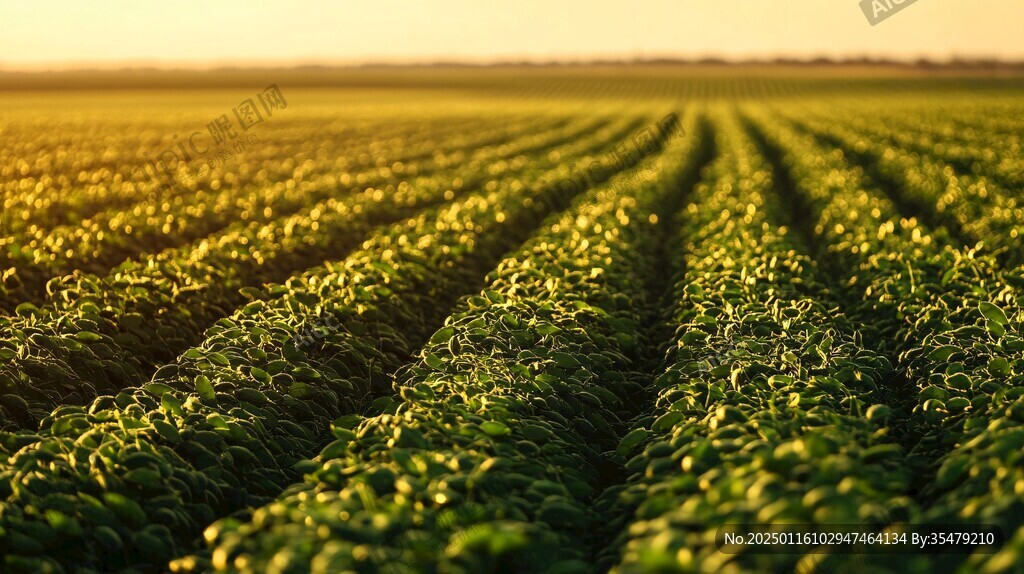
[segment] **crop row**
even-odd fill
[[[1024,185],[1024,154],[1020,135],[1021,125],[1013,119],[1021,114],[1017,105],[999,105],[995,101],[981,102],[959,102],[955,108],[927,105],[916,106],[902,113],[887,112],[884,107],[875,108],[868,117],[863,109],[850,108],[841,110],[844,120],[853,119],[859,124],[870,124],[871,128],[885,126],[887,135],[899,133],[904,142],[925,153],[937,155],[961,171],[983,174],[1009,189],[1018,189]]]
[[[344,262],[313,270],[281,286],[267,287],[250,303],[209,330],[209,339],[157,373],[152,383],[96,399],[89,407],[60,407],[44,420],[39,432],[0,433],[0,447],[8,459],[0,469],[0,486],[5,501],[0,506],[0,551],[9,570],[56,570],[163,569],[168,559],[183,554],[211,521],[274,497],[294,478],[293,465],[316,452],[331,420],[389,394],[380,384],[440,324],[447,309],[438,304],[470,289],[499,256],[552,210],[564,208],[574,192],[559,185],[570,175],[570,164],[562,164],[524,183],[514,180],[377,233]],[[327,315],[342,327],[319,333],[315,346],[297,345],[298,333]]]
[[[1016,404],[1024,393],[1024,344],[1017,301],[1024,283],[1018,270],[1001,272],[991,257],[945,245],[918,222],[901,217],[894,206],[837,153],[818,148],[813,140],[761,114],[759,121],[771,135],[802,197],[816,215],[815,229],[855,295],[843,307],[855,319],[877,327],[878,345],[897,358],[896,366],[906,379],[907,405],[899,414],[910,451],[907,463],[921,479],[913,486],[922,509],[915,518],[933,523],[990,523],[1000,526],[1015,542],[996,555],[977,555],[964,571],[985,567],[990,571],[1004,571],[1018,562],[1024,537],[1020,515],[1014,508],[1014,490],[1024,471],[1013,456],[992,457],[1019,439],[1013,430]],[[920,568],[926,572],[936,566],[932,564]]]
[[[265,179],[259,174],[240,188],[215,183],[210,190],[199,190],[170,199],[161,194],[151,195],[128,209],[106,211],[79,224],[47,229],[37,227],[32,234],[7,237],[3,252],[17,274],[4,280],[9,291],[5,307],[25,301],[37,303],[46,281],[77,269],[101,274],[126,258],[139,256],[141,252],[155,253],[218,232],[225,233],[256,223],[268,223],[325,200],[339,199],[375,186],[390,194],[404,180],[429,179],[431,172],[455,162],[469,161],[464,151],[485,146],[474,155],[481,160],[502,157],[498,144],[505,143],[511,135],[532,136],[536,121],[525,124],[492,128],[481,136],[461,140],[443,131],[411,139],[394,153],[395,163],[351,173],[334,173],[327,167],[316,168],[317,162],[304,162],[285,177],[273,180]],[[357,157],[372,148],[372,142],[361,142],[348,152]],[[431,156],[412,161],[426,153]]]
[[[627,188],[615,181],[582,197],[575,206],[497,266],[485,291],[466,300],[424,347],[421,360],[395,378],[402,399],[379,416],[342,418],[333,424],[334,441],[323,450],[303,483],[293,486],[277,501],[255,512],[250,522],[227,519],[206,530],[206,539],[212,547],[211,563],[194,556],[175,563],[180,570],[201,567],[244,572],[336,571],[383,572],[448,571],[584,572],[597,517],[587,508],[590,499],[610,476],[602,453],[616,446],[622,427],[620,413],[635,410],[643,376],[638,359],[646,341],[640,329],[650,311],[645,294],[645,278],[653,271],[658,232],[656,208],[680,192],[677,183],[697,158],[700,141],[692,137],[662,153],[658,179]]]
[[[342,249],[345,243],[354,243],[369,227],[421,205],[451,197],[451,181],[438,179],[400,188],[401,194],[386,200],[380,190],[370,190],[342,202],[330,202],[269,226],[249,226],[240,233],[225,234],[192,250],[171,251],[149,261],[123,266],[108,278],[79,277],[60,290],[53,305],[40,310],[26,309],[29,318],[12,320],[7,353],[16,352],[18,364],[7,365],[7,384],[20,392],[8,392],[7,400],[22,405],[17,397],[46,404],[74,403],[95,394],[95,381],[106,382],[108,392],[140,379],[128,370],[147,372],[133,357],[145,358],[150,365],[169,359],[216,318],[223,315],[238,303],[237,287],[286,277],[288,270],[308,266]],[[500,171],[482,169],[476,162],[465,167],[465,180],[479,179],[478,171],[495,175],[512,170],[520,171],[527,165],[521,157],[515,164],[499,163]],[[533,137],[506,152],[544,146],[552,137]],[[591,150],[602,142],[593,138],[568,145],[562,153],[575,149]],[[275,264],[275,256],[283,256],[281,264]]]
[[[0,373],[3,378],[8,411],[15,410],[23,426],[59,404],[82,404],[98,394],[114,392],[127,385],[141,383],[157,364],[171,360],[182,349],[196,342],[203,330],[243,301],[237,289],[263,282],[282,280],[292,272],[334,257],[353,246],[375,225],[395,221],[415,209],[453,197],[453,179],[439,177],[402,187],[390,199],[375,188],[341,201],[330,202],[265,226],[250,225],[238,233],[224,234],[194,248],[167,252],[147,261],[122,265],[110,277],[77,276],[57,288],[52,304],[37,310],[23,304],[20,317],[1,321],[9,356]],[[474,185],[487,174],[498,182],[529,169],[541,169],[551,162],[543,158],[532,167],[520,156],[511,163],[502,160],[488,169],[474,162],[448,175]],[[605,144],[605,133],[553,149],[570,157],[591,152]],[[528,146],[544,148],[553,137],[540,135],[520,143],[518,149]]]
[[[878,133],[854,131],[835,121],[806,120],[812,130],[835,139],[845,149],[852,149],[871,158],[884,178],[893,182],[902,195],[919,207],[925,218],[947,225],[965,238],[969,247],[981,241],[992,248],[1013,249],[1007,254],[1011,264],[1024,262],[1015,248],[1024,229],[1024,205],[1010,193],[982,177],[957,172],[954,167],[919,150],[903,147],[907,143],[904,137],[889,139],[879,137]]]
[[[138,130],[137,126],[103,125],[99,134],[81,129],[84,125],[60,123],[43,130],[36,125],[17,123],[8,127],[0,156],[8,166],[4,204],[9,232],[24,232],[76,224],[103,212],[118,211],[143,202],[157,194],[165,201],[182,189],[191,187],[178,176],[179,168],[188,167],[187,157],[202,165],[201,155],[190,152],[188,142],[165,141],[155,136],[163,126],[159,123],[151,123],[146,130]],[[232,150],[234,164],[245,166],[238,176],[221,173],[221,185],[233,189],[251,174],[264,170],[271,181],[286,180],[296,175],[293,170],[309,153],[309,131],[314,128],[321,136],[317,153],[326,153],[340,158],[359,157],[360,149],[369,154],[379,151],[373,144],[388,146],[401,145],[406,138],[421,139],[420,134],[452,129],[454,133],[466,133],[483,128],[481,120],[444,121],[440,118],[423,118],[387,124],[368,118],[360,120],[353,119],[338,126],[324,125],[316,126],[282,117],[271,136],[274,143],[268,145],[254,132],[240,134],[241,145]],[[166,150],[165,159],[175,158],[167,165],[140,163],[149,161],[145,156],[159,156],[158,150]],[[232,146],[205,146],[206,133],[202,135],[198,149],[204,147],[215,152]],[[213,172],[205,171],[206,177],[194,178],[204,182]],[[332,161],[325,164],[338,171],[339,166]],[[296,162],[280,161],[282,157],[295,158]],[[104,137],[104,133],[117,134],[116,138]],[[264,145],[254,146],[252,140]]]
[[[732,115],[716,115],[719,155],[681,217],[681,245],[672,321],[676,333],[666,354],[664,370],[649,385],[655,399],[616,448],[629,478],[603,492],[597,510],[608,517],[607,530],[617,534],[598,564],[615,572],[748,572],[785,571],[812,566],[824,556],[804,555],[810,548],[796,547],[785,555],[725,554],[715,544],[719,526],[803,524],[805,529],[843,523],[882,524],[908,488],[910,475],[902,466],[901,448],[888,435],[887,381],[893,369],[887,358],[862,346],[856,325],[837,312],[816,265],[784,222],[784,211],[773,190],[772,174]]]
[[[209,136],[201,131],[196,149],[207,148],[203,154],[189,150],[188,137],[170,136],[178,127],[149,120],[145,127],[106,121],[97,134],[95,124],[60,122],[42,127],[17,121],[8,126],[8,143],[0,154],[12,168],[6,175],[4,207],[8,232],[29,233],[64,225],[77,225],[102,213],[118,212],[157,198],[162,202],[173,201],[183,190],[211,189],[210,184],[216,179],[222,188],[238,193],[240,185],[265,181],[280,181],[328,170],[338,173],[360,167],[359,172],[371,166],[360,158],[383,160],[388,156],[380,151],[405,146],[407,140],[423,133],[445,134],[472,133],[495,125],[478,119],[430,117],[410,122],[384,122],[382,118],[351,119],[337,126],[326,122],[301,121],[293,116],[274,117],[272,133],[258,135],[265,130],[241,131],[237,140],[206,146]],[[215,166],[194,177],[182,178],[183,169],[210,166],[209,157],[221,158],[223,170]],[[311,156],[317,159],[314,171],[301,165]],[[223,160],[222,151],[230,151],[229,160]],[[311,130],[322,136],[311,140]]]

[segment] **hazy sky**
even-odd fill
[[[369,61],[429,61],[440,59],[487,61],[496,59],[577,60],[604,57],[710,56],[741,57],[865,55],[896,58],[968,56],[1024,59],[1024,0],[920,0],[876,27],[869,25],[856,0],[435,0],[171,0],[101,0],[95,3],[78,0],[0,0],[0,69],[47,68],[88,65],[155,64],[159,65],[206,64],[351,63]]]

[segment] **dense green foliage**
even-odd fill
[[[857,98],[842,97],[840,81],[691,81],[643,70],[630,82],[599,75],[537,76],[520,88],[467,82],[479,89],[509,89],[516,97],[495,102],[474,93],[380,91],[372,105],[342,91],[299,93],[259,131],[259,142],[203,173],[171,184],[131,179],[150,150],[167,149],[178,131],[224,112],[213,94],[197,99],[185,119],[125,119],[101,104],[59,113],[47,98],[0,122],[0,206],[0,570],[15,572],[618,572],[1019,572],[1024,570],[1024,290],[1021,102],[1012,82],[967,101],[955,82],[932,81],[929,96],[890,102],[877,81],[852,82]],[[996,553],[869,555],[795,545],[788,554],[722,553],[715,540],[721,526],[787,524],[823,529],[839,523],[893,533],[905,525],[997,525],[1009,541]]]

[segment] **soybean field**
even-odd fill
[[[216,87],[0,92],[0,572],[477,573],[1024,572],[1024,83],[1018,79],[868,70],[845,76],[818,70],[681,71],[653,66],[621,73],[595,68],[471,72],[356,72],[328,88],[289,84],[290,76]],[[783,550],[722,544],[723,532],[787,527],[807,534],[851,527],[892,537],[933,528],[997,531],[1000,542],[971,550],[797,539]]]

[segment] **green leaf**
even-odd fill
[[[509,433],[510,431],[509,427],[503,423],[496,421],[487,421],[480,424],[480,426],[482,431],[489,436],[495,437],[502,436]]]
[[[695,343],[704,341],[710,336],[705,332],[698,329],[692,329],[683,334],[680,339],[682,343],[688,346],[692,345]]]
[[[111,492],[103,494],[103,499],[108,507],[131,527],[140,528],[147,522],[147,517],[141,506],[136,502],[119,493]]]
[[[997,337],[1002,337],[1006,332],[1006,327],[999,323],[992,321],[988,321],[986,324],[988,331]]]
[[[539,425],[528,424],[522,427],[521,431],[524,437],[531,441],[539,441],[549,439],[552,433],[547,429]]]
[[[299,399],[303,399],[311,394],[311,389],[309,385],[305,383],[301,382],[297,382],[292,384],[289,388],[289,394],[294,397]]]
[[[372,262],[371,266],[383,272],[387,275],[393,275],[397,274],[397,270],[390,265],[386,264],[382,262]]]
[[[178,443],[180,440],[180,435],[177,428],[166,421],[160,420],[154,420],[152,423],[154,427],[158,432],[162,438],[174,444]]]
[[[979,305],[979,309],[984,316],[990,321],[1003,326],[1007,325],[1009,322],[1004,312],[997,306],[989,302],[981,302]]]
[[[938,348],[929,353],[928,359],[932,361],[946,361],[955,353],[961,351],[957,346],[947,345]]]
[[[228,429],[229,425],[227,421],[220,415],[216,413],[212,413],[206,416],[207,422],[212,426],[217,429]]]
[[[350,441],[338,439],[334,441],[326,446],[320,453],[319,458],[323,460],[330,460],[340,458],[346,453],[348,445]]]
[[[943,286],[948,285],[953,278],[957,272],[957,270],[955,267],[951,267],[944,273],[941,279],[941,283]]]
[[[164,410],[172,414],[180,416],[182,415],[182,403],[173,393],[166,393],[161,396],[161,404]]]
[[[946,407],[949,411],[954,412],[960,412],[967,409],[970,405],[970,400],[964,397],[954,397],[945,402]]]
[[[320,379],[322,374],[318,371],[309,367],[299,367],[292,370],[292,374],[298,377],[306,377],[312,379]]]
[[[138,468],[127,472],[124,476],[124,480],[147,487],[155,487],[160,485],[161,481],[161,475],[155,470],[148,468]]]
[[[304,475],[313,473],[321,466],[313,460],[304,459],[297,462],[293,465],[293,469],[300,474]]]
[[[380,396],[371,403],[371,411],[379,413],[393,413],[397,404],[398,404],[395,399],[389,396]]]
[[[543,336],[555,335],[559,333],[563,330],[558,327],[549,323],[542,323],[536,327],[536,332]]]
[[[921,401],[932,399],[946,400],[949,396],[949,392],[947,390],[934,386],[928,386],[920,392],[919,396]]]
[[[902,449],[900,445],[891,443],[881,444],[870,447],[863,451],[862,455],[864,462],[868,463],[876,461],[880,461],[888,459],[893,460],[898,460],[902,455]]]
[[[356,438],[356,433],[351,430],[343,428],[336,426],[332,427],[332,434],[339,440],[350,442]]]
[[[939,470],[936,476],[936,481],[939,488],[947,489],[959,482],[967,476],[972,467],[971,460],[966,457],[950,458]]]
[[[216,396],[216,394],[212,384],[206,376],[201,375],[196,378],[196,390],[203,399],[214,400]]]
[[[996,376],[1005,376],[1011,374],[1011,366],[1008,360],[1002,357],[996,357],[991,359],[988,365],[988,370],[991,375]]]
[[[359,425],[363,417],[353,414],[340,416],[332,422],[333,426],[344,429],[352,429]]]
[[[7,361],[12,359],[18,354],[14,350],[7,348],[0,348],[0,360]]]
[[[430,344],[437,345],[448,342],[454,334],[455,330],[453,327],[450,326],[439,329],[430,339]]]
[[[874,421],[886,421],[892,414],[891,408],[885,405],[880,404],[876,404],[869,407],[866,414],[868,419]]]
[[[620,398],[606,388],[596,386],[589,389],[589,392],[597,396],[601,401],[607,405],[616,404],[620,402]]]
[[[210,362],[216,365],[224,367],[229,367],[231,364],[229,359],[224,355],[220,353],[214,352],[206,355],[206,359]]]
[[[958,372],[948,377],[945,382],[946,386],[953,389],[968,390],[971,388],[971,380],[969,376],[962,372]]]
[[[573,369],[577,368],[581,365],[574,356],[563,352],[554,352],[549,355],[559,367],[567,369]]]
[[[75,334],[75,338],[79,341],[86,343],[90,343],[102,341],[103,337],[96,333],[89,331],[81,331]]]
[[[265,385],[270,385],[272,382],[272,377],[265,371],[256,367],[252,367],[250,370],[250,375],[256,380],[261,383]]]
[[[624,456],[628,454],[635,446],[639,444],[649,436],[649,432],[645,429],[639,428],[633,430],[624,437],[617,448],[617,453]]]
[[[677,411],[671,411],[659,417],[654,423],[651,429],[656,432],[666,432],[670,430],[679,422],[684,418],[683,414]]]
[[[73,538],[82,536],[83,530],[78,520],[72,517],[55,510],[46,510],[44,513],[45,518],[54,529],[61,534]]]
[[[172,392],[173,388],[165,384],[161,383],[153,382],[153,383],[144,384],[143,388],[145,391],[157,397],[161,397],[165,394]]]
[[[259,299],[262,295],[262,291],[256,287],[249,286],[239,289],[240,294],[247,299],[252,300]]]
[[[693,283],[689,283],[684,290],[689,294],[697,301],[699,302],[704,300],[704,294],[703,290],[699,284]]]

